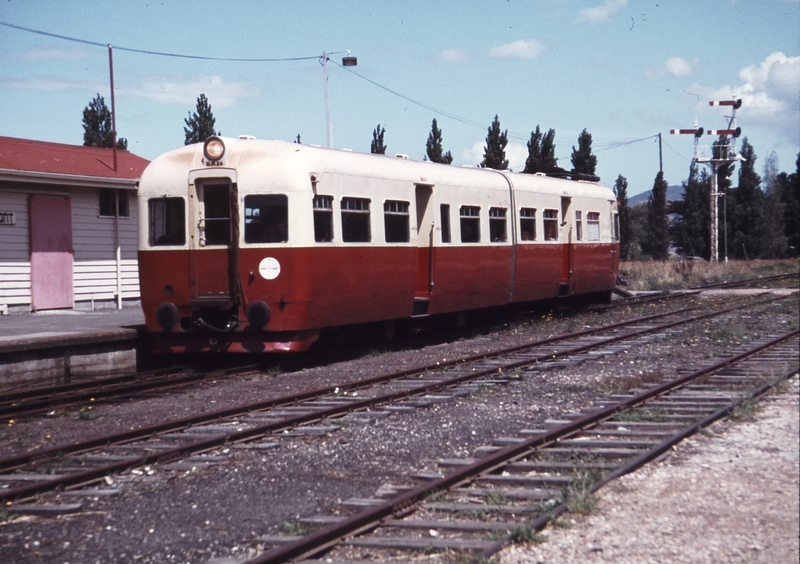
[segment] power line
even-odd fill
[[[290,58],[236,58],[214,57],[171,53],[125,47],[113,45],[113,49],[130,52],[160,56],[178,58],[200,60],[225,61],[230,62],[281,62],[319,59],[319,56],[296,57]],[[92,41],[38,30],[0,21],[0,25],[27,32],[77,43],[100,47],[107,48],[109,44]]]
[[[628,145],[651,139],[656,138],[660,135],[656,134],[647,137],[625,142],[607,146],[596,151],[597,152],[614,149]]]

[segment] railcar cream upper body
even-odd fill
[[[242,247],[257,246],[368,245],[375,246],[418,245],[418,226],[425,237],[432,224],[436,235],[434,243],[452,246],[480,244],[487,245],[582,243],[611,243],[615,198],[612,191],[600,184],[486,169],[446,165],[275,141],[224,138],[225,153],[221,160],[213,163],[205,158],[199,144],[172,151],[155,159],[145,171],[140,182],[139,196],[143,204],[162,198],[179,198],[186,204],[188,185],[223,180],[237,185],[242,218],[245,224],[253,220],[248,214],[248,197],[271,194],[286,196],[288,231],[284,241],[268,237],[269,243],[261,242],[259,237],[248,237],[245,228],[240,235]],[[418,221],[417,187],[430,187],[436,195],[432,203],[446,203],[450,208],[449,235],[442,232],[444,222],[439,209],[431,214],[426,225]],[[189,248],[191,235],[179,242],[154,242],[147,215],[140,215],[140,250]],[[369,233],[359,237],[343,237],[341,211],[368,214]],[[386,221],[392,214],[409,215],[409,232],[404,241],[385,241]],[[332,212],[333,235],[320,241],[313,228],[315,207]],[[491,237],[491,219],[507,222],[505,235]],[[465,238],[460,230],[477,218],[479,231]],[[569,200],[569,218],[561,199]]]

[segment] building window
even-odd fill
[[[106,188],[101,188],[99,191],[99,215],[107,217],[130,217],[129,204],[127,191],[123,190]]]
[[[521,241],[536,241],[536,209],[532,208],[520,208],[520,221]]]
[[[316,195],[313,200],[314,226],[315,242],[333,242],[333,196]]]
[[[476,206],[461,206],[460,211],[461,242],[466,243],[476,243],[480,242],[480,207]]]
[[[385,241],[388,243],[394,243],[409,242],[409,202],[387,200],[384,204]]]
[[[600,241],[600,224],[599,220],[600,214],[597,212],[587,212],[587,239],[590,241]]]
[[[371,241],[370,219],[370,200],[368,199],[349,197],[344,197],[341,201],[342,227],[342,236],[344,242],[367,242]]]
[[[288,241],[288,198],[284,195],[249,195],[244,198],[245,243],[279,243]]]
[[[558,210],[546,209],[544,212],[543,222],[544,228],[544,237],[545,241],[558,241]]]
[[[441,222],[441,237],[442,243],[451,243],[450,217],[450,208],[449,204],[441,204],[440,208]]]
[[[150,246],[184,245],[186,241],[185,230],[185,206],[183,198],[165,198],[150,199],[148,203],[149,221],[149,242]]]
[[[489,209],[489,222],[490,238],[491,242],[507,242],[507,232],[506,209],[493,207]]]
[[[582,215],[581,211],[576,211],[575,214],[576,238],[577,242],[582,240]]]

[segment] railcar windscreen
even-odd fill
[[[316,242],[332,242],[334,233],[333,228],[333,197],[324,195],[316,195],[313,200],[314,220],[314,233]]]
[[[205,245],[229,245],[231,241],[230,185],[226,184],[212,184],[203,186],[203,199],[202,203],[204,211],[204,237],[201,235]]]
[[[280,243],[288,241],[288,199],[286,195],[251,195],[244,198],[245,213],[245,243]]]
[[[536,241],[536,208],[520,208],[520,223],[521,241]]]
[[[370,199],[347,197],[343,197],[341,203],[342,225],[342,237],[344,242],[371,242],[370,214]]]
[[[385,242],[391,243],[409,242],[410,238],[409,231],[409,202],[388,200],[384,204]]]
[[[480,206],[461,206],[460,213],[461,243],[480,243]]]
[[[175,197],[171,198],[163,197],[148,200],[149,222],[149,242],[150,246],[184,245],[186,241],[185,203],[183,198]]]

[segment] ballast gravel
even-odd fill
[[[692,368],[750,345],[755,339],[797,328],[800,305],[796,296],[755,313],[741,313],[670,332],[585,363],[532,373],[504,386],[486,386],[476,393],[409,413],[399,413],[368,423],[349,421],[338,430],[315,437],[275,437],[275,448],[243,448],[235,445],[215,450],[211,462],[172,471],[160,464],[111,477],[105,486],[120,489],[120,495],[82,497],[83,509],[79,513],[57,517],[13,517],[0,508],[0,563],[127,563],[230,562],[251,558],[264,548],[258,536],[300,530],[299,520],[309,516],[347,514],[342,504],[350,498],[368,498],[385,484],[409,484],[416,472],[438,470],[437,460],[469,456],[496,437],[505,437],[540,425],[546,420],[591,406],[600,394],[615,390],[620,381],[650,375],[669,377],[688,366]],[[468,352],[477,353],[659,311],[655,305],[626,312],[617,310],[604,314],[539,315],[451,342],[398,351],[372,350],[355,359],[302,370],[257,373],[247,377],[207,382],[186,390],[149,399],[93,405],[93,418],[79,418],[77,410],[56,412],[51,416],[0,429],[0,451],[8,455],[207,411],[417,365],[439,362]],[[73,503],[76,499],[52,493],[39,501],[50,503]],[[708,505],[719,501],[708,497]]]
[[[649,563],[746,563],[787,564],[799,562],[800,496],[798,380],[795,375],[786,393],[772,396],[763,401],[764,411],[741,422],[726,421],[710,426],[713,436],[698,435],[682,442],[665,460],[619,479],[600,491],[598,508],[587,517],[568,517],[572,529],[550,527],[544,531],[548,541],[532,546],[512,546],[502,551],[501,564],[590,563],[644,564]]]

